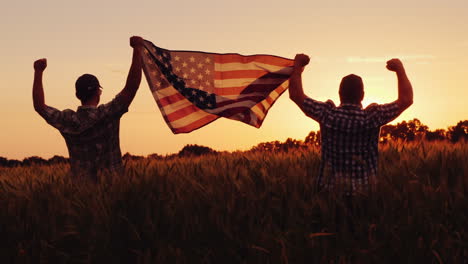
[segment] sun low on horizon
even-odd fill
[[[304,91],[309,97],[323,101],[330,99],[339,104],[338,87],[342,77],[352,73],[363,77],[365,89],[364,106],[374,103],[390,103],[398,98],[396,75],[385,68],[386,60],[401,58],[414,89],[414,104],[392,123],[418,118],[431,129],[446,128],[468,118],[466,103],[468,78],[468,2],[459,0],[437,1],[397,1],[377,3],[369,0],[360,0],[350,3],[339,1],[290,1],[286,3],[278,1],[242,1],[228,2],[210,0],[196,1],[142,1],[138,3],[109,1],[91,1],[69,2],[50,0],[5,3],[0,12],[0,28],[3,36],[0,67],[0,86],[3,91],[0,101],[0,156],[18,160],[32,155],[49,158],[55,155],[68,156],[66,145],[59,132],[47,124],[33,109],[31,92],[33,76],[33,62],[40,58],[47,58],[48,66],[44,73],[44,87],[46,103],[58,109],[76,109],[79,103],[75,96],[74,84],[77,77],[84,73],[91,73],[97,76],[104,88],[101,103],[109,102],[124,86],[130,65],[132,51],[128,39],[134,35],[140,36],[163,48],[174,50],[189,50],[220,53],[269,54],[293,59],[296,53],[304,53],[312,57],[303,74]],[[289,98],[286,90],[269,111],[262,126],[257,129],[239,122],[222,118],[191,133],[174,135],[167,126],[143,76],[139,90],[128,112],[123,116],[120,126],[120,141],[122,152],[137,155],[177,153],[186,144],[199,144],[218,150],[246,150],[259,143],[290,138],[303,140],[310,131],[319,129],[318,124],[304,115]]]

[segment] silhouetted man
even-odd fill
[[[301,109],[305,114],[320,123],[321,139],[321,154],[322,158],[319,175],[317,179],[317,187],[342,193],[347,196],[356,194],[358,192],[368,193],[376,181],[378,154],[378,141],[381,126],[393,120],[413,103],[413,93],[411,84],[407,77],[405,70],[400,60],[396,59],[389,60],[386,66],[388,70],[396,72],[398,80],[398,99],[392,103],[384,104],[372,104],[363,109],[361,103],[364,96],[363,82],[359,76],[353,75],[346,76],[342,79],[339,90],[341,104],[337,107],[331,100],[324,102],[317,101],[306,96],[303,91],[301,75],[305,67],[309,62],[309,56],[302,54],[297,54],[295,58],[294,69],[290,79],[290,85],[289,89],[290,97]]]
[[[101,86],[97,78],[90,74],[85,74],[79,77],[75,84],[76,96],[81,102],[81,106],[75,111],[69,109],[61,111],[45,104],[42,80],[43,72],[47,65],[46,59],[41,59],[34,62],[35,73],[33,87],[33,101],[35,110],[51,125],[59,130],[66,142],[68,148],[72,175],[77,179],[90,178],[97,182],[97,172],[101,170],[112,173],[121,173],[123,170],[119,140],[119,131],[120,119],[127,111],[140,85],[142,73],[141,50],[143,46],[143,39],[139,37],[130,37],[130,44],[133,49],[133,58],[125,86],[121,92],[109,103],[98,106],[101,93]]]

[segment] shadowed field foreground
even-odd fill
[[[277,153],[263,152],[244,152],[167,160],[141,160],[127,162],[125,175],[106,177],[100,184],[74,183],[66,176],[68,165],[0,168],[0,262],[7,263],[282,263],[417,263],[466,263],[468,259],[468,148],[466,143],[419,143],[410,145],[394,144],[381,147],[378,191],[372,196],[364,213],[349,216],[355,226],[355,233],[336,221],[336,212],[344,209],[342,200],[329,194],[313,194],[313,181],[319,166],[319,154],[316,148]]]

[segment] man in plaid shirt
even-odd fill
[[[42,76],[47,64],[46,58],[35,61],[34,66],[35,71],[33,87],[33,101],[35,110],[52,126],[59,130],[66,142],[70,158],[71,172],[75,179],[87,178],[97,182],[97,171],[103,171],[120,174],[123,170],[119,139],[119,131],[120,119],[127,111],[140,85],[142,72],[141,52],[140,50],[143,46],[143,40],[139,37],[131,37],[130,44],[133,48],[133,58],[125,86],[121,92],[109,103],[98,106],[101,93],[101,86],[97,78],[90,74],[85,74],[79,77],[75,84],[77,97],[81,102],[81,106],[75,111],[69,109],[61,111],[45,104],[42,80]]]
[[[342,79],[339,90],[341,104],[337,106],[330,100],[323,102],[317,101],[306,96],[303,91],[301,74],[310,60],[308,56],[303,54],[296,54],[293,72],[291,76],[289,89],[290,97],[301,109],[305,114],[320,123],[321,137],[321,152],[322,158],[319,175],[317,179],[317,186],[321,189],[334,190],[347,196],[351,196],[360,193],[368,193],[376,181],[378,154],[378,141],[381,126],[393,120],[413,103],[413,94],[412,87],[401,61],[397,59],[387,61],[387,69],[396,73],[398,80],[398,99],[392,103],[384,104],[372,104],[365,108],[361,105],[364,95],[363,83],[361,77],[354,75],[348,75]]]

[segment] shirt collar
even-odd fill
[[[92,109],[96,109],[97,107],[98,106],[83,105],[79,106],[78,105],[78,110],[83,109],[81,110]]]
[[[349,103],[341,103],[339,107],[346,108],[355,108],[362,109],[362,105],[361,103],[357,104]]]

